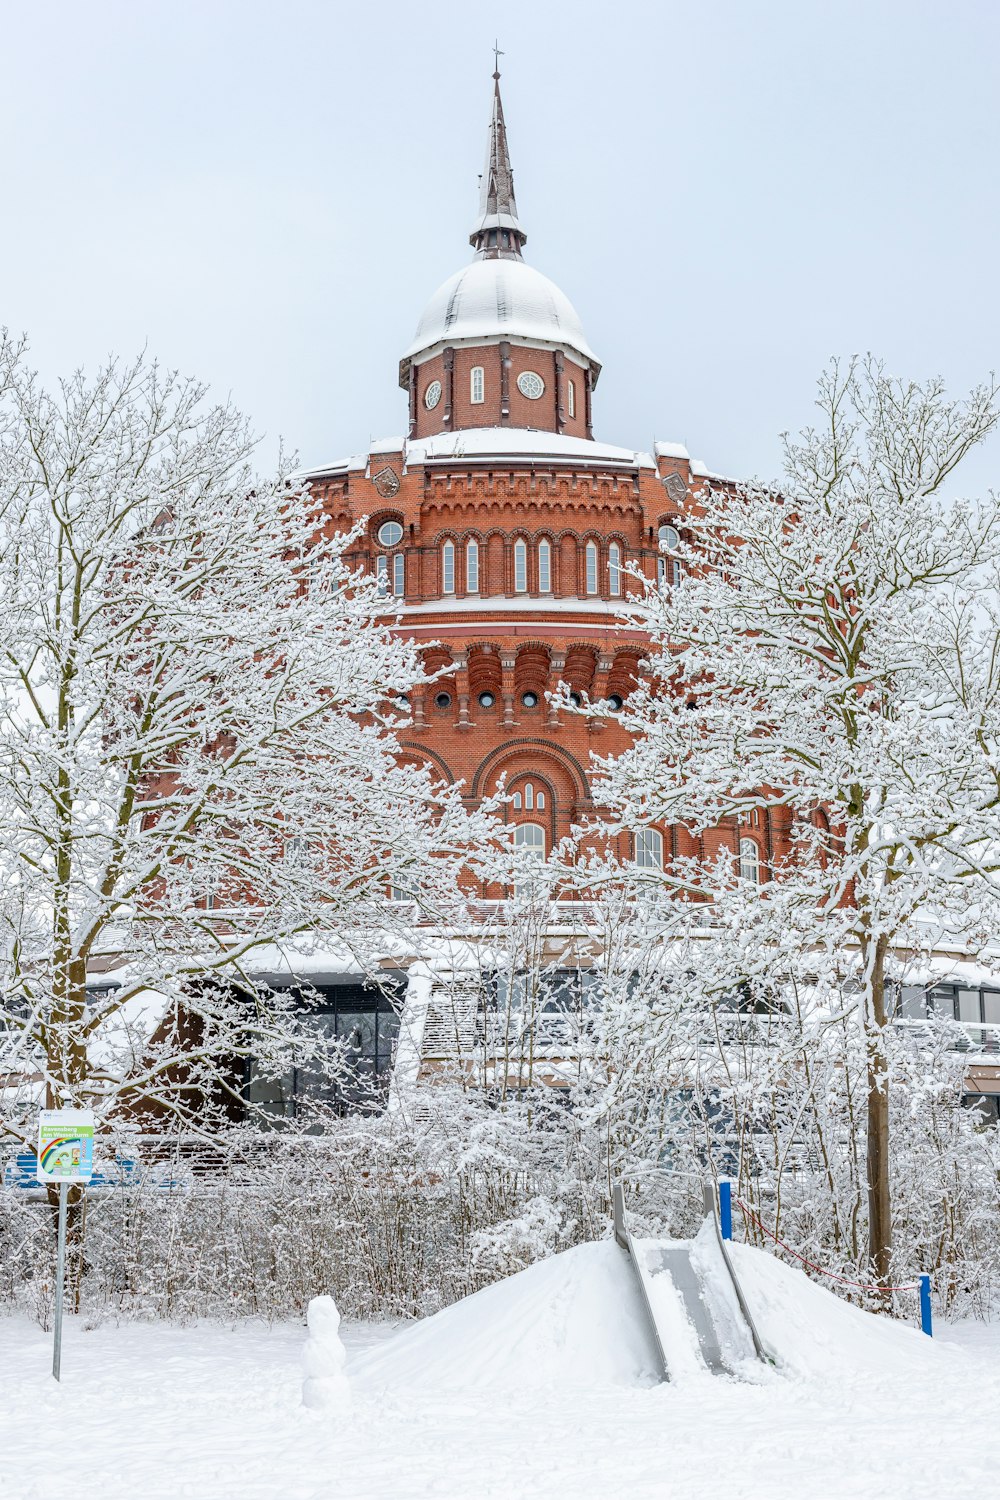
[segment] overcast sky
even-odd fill
[[[674,439],[722,473],[771,477],[779,466],[778,433],[808,421],[816,374],[831,355],[871,350],[905,376],[942,375],[957,392],[998,366],[1000,6],[993,0],[784,0],[642,3],[638,0],[544,0],[309,3],[305,0],[48,0],[45,5],[2,0],[0,321],[31,335],[34,359],[46,376],[141,346],[233,397],[271,443],[281,434],[306,464],[334,458],[406,426],[397,362],[433,289],[467,261],[489,110],[494,29],[499,29],[505,107],[527,258],[568,293],[604,366],[595,401],[596,436],[634,448]],[[1000,441],[966,467],[966,491],[997,483]]]

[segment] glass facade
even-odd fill
[[[302,996],[302,1023],[318,1039],[327,1055],[322,1061],[311,1058],[275,1076],[251,1058],[246,1073],[245,1096],[249,1104],[273,1120],[302,1118],[314,1104],[327,1107],[337,1114],[374,1112],[383,1106],[388,1089],[399,1026],[400,983],[390,981],[383,989],[357,982],[316,986],[315,1001],[305,992]]]

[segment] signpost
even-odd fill
[[[85,1109],[40,1110],[38,1126],[37,1177],[42,1182],[59,1183],[58,1239],[53,1362],[52,1372],[55,1379],[60,1380],[65,1258],[67,1192],[71,1183],[87,1184],[93,1175],[94,1115]]]

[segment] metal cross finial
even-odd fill
[[[495,70],[493,76],[495,80],[499,80],[500,76],[499,67],[499,56],[505,55],[503,51],[498,46],[498,40],[495,40],[494,48],[495,62]]]

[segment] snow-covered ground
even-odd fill
[[[671,1386],[654,1384],[649,1346],[637,1324],[636,1299],[620,1250],[606,1244],[579,1247],[421,1324],[394,1331],[378,1324],[345,1326],[354,1410],[345,1420],[301,1406],[303,1327],[108,1325],[90,1331],[68,1322],[61,1387],[50,1378],[51,1338],[25,1319],[0,1320],[0,1496],[7,1500],[337,1500],[500,1500],[688,1500],[718,1493],[734,1500],[936,1500],[990,1486],[995,1467],[994,1414],[1000,1401],[1000,1324],[941,1328],[935,1341],[856,1312],[762,1253],[736,1248],[739,1270],[765,1340],[779,1357],[780,1369],[749,1368],[743,1381],[691,1370]]]

